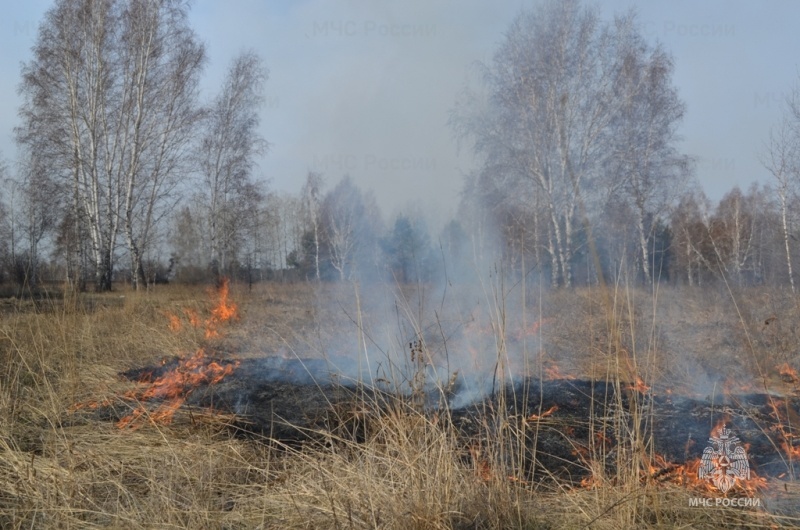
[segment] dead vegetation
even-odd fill
[[[338,410],[343,425],[359,425],[360,433],[337,430],[317,433],[314,443],[286,446],[264,436],[238,436],[228,427],[233,417],[182,408],[168,426],[150,422],[137,429],[118,429],[113,422],[73,413],[77,402],[117,399],[131,384],[117,378],[119,372],[190,352],[208,343],[191,325],[176,333],[170,331],[166,314],[207,308],[206,291],[168,286],[149,293],[122,292],[95,297],[91,304],[72,304],[59,300],[4,312],[0,326],[0,524],[7,528],[168,527],[191,528],[486,528],[771,528],[795,526],[800,500],[795,483],[783,477],[756,495],[770,501],[770,510],[689,507],[688,498],[703,494],[683,485],[655,478],[649,432],[630,428],[629,414],[646,414],[646,391],[637,410],[609,408],[608,423],[618,444],[612,449],[600,444],[574,456],[592,475],[583,486],[560,478],[530,475],[523,441],[560,413],[546,410],[523,421],[498,414],[480,426],[478,441],[466,443],[445,408],[433,413],[412,399],[389,403],[365,399],[358,410]],[[399,305],[391,329],[406,326],[421,340],[417,353],[432,360],[415,365],[424,371],[456,364],[456,349],[473,339],[496,346],[481,353],[503,368],[500,375],[528,369],[533,376],[555,365],[565,374],[591,376],[623,385],[638,376],[647,387],[699,394],[716,385],[750,384],[790,395],[797,383],[780,375],[779,364],[800,368],[797,304],[784,293],[751,290],[736,293],[663,290],[656,295],[620,288],[609,291],[556,291],[517,313],[502,300],[491,308],[458,303],[448,314],[436,299],[437,317],[428,323],[423,306]],[[231,296],[240,304],[241,318],[214,344],[215,350],[246,358],[283,352],[321,358],[368,344],[378,322],[389,316],[352,287],[266,284],[252,289],[235,285]],[[362,322],[362,332],[340,336],[342,327]],[[517,325],[538,322],[530,336],[518,334]],[[597,462],[614,461],[612,470]]]

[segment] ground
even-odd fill
[[[547,291],[528,285],[524,296],[507,286],[388,286],[295,283],[289,284],[232,285],[227,303],[236,306],[236,316],[226,323],[213,323],[221,294],[207,287],[158,286],[154,291],[138,293],[119,288],[113,293],[4,299],[0,310],[0,526],[12,528],[98,527],[261,528],[667,528],[774,527],[795,525],[800,495],[794,479],[792,425],[800,421],[792,407],[781,408],[765,433],[789,463],[785,477],[773,476],[735,495],[763,499],[768,506],[738,508],[689,506],[691,498],[716,496],[675,471],[682,462],[661,462],[651,443],[656,429],[630,418],[645,411],[653,397],[679,396],[718,406],[732,396],[756,393],[788,400],[799,383],[792,371],[800,365],[799,300],[785,292],[758,289],[660,287],[657,291],[623,287]],[[287,443],[273,432],[241,433],[242,415],[222,407],[204,408],[182,401],[164,422],[156,413],[168,401],[148,402],[148,386],[119,374],[159,366],[170,368],[197,358],[201,350],[205,365],[252,367],[266,357],[331,363],[349,379],[362,379],[404,397],[390,402],[384,394],[366,393],[332,413],[340,421],[318,424],[308,442]],[[575,446],[574,463],[587,481],[547,475],[548,469],[531,466],[530,440],[550,440],[555,425],[569,439],[566,409],[517,415],[504,393],[486,394],[508,383],[533,379],[607,381],[627,397],[601,410],[614,445]],[[472,419],[471,438],[465,439],[457,410],[474,403],[489,403],[494,409]],[[142,413],[121,426],[119,420],[141,406]],[[633,412],[627,404],[631,396],[643,406]],[[436,404],[429,398],[438,388],[443,398]],[[210,387],[211,375],[197,383]]]

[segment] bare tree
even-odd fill
[[[119,139],[114,133],[119,126],[118,99],[112,94],[116,79],[114,43],[118,35],[113,4],[109,2],[85,2],[78,0],[61,0],[45,15],[34,50],[34,59],[23,66],[22,92],[25,100],[21,109],[23,124],[18,130],[18,141],[34,150],[48,161],[49,169],[72,182],[72,219],[89,234],[94,262],[96,287],[101,290],[110,289],[113,269],[113,254],[118,229],[119,177]]]
[[[750,260],[751,280],[755,283],[774,283],[775,267],[771,264],[777,258],[781,271],[783,267],[782,248],[775,249],[774,241],[780,241],[779,216],[773,193],[769,186],[752,183],[745,197],[746,206],[744,210],[752,217],[751,232],[750,236],[751,256]]]
[[[288,265],[288,257],[290,253],[300,248],[303,228],[302,211],[300,198],[294,194],[273,192],[268,194],[265,201],[263,215],[265,216],[266,230],[268,241],[264,244],[268,256],[267,260],[272,267],[282,272]]]
[[[529,232],[535,233],[534,249],[544,248],[549,255],[552,285],[571,285],[573,260],[581,230],[588,225],[588,214],[601,203],[598,191],[607,181],[614,157],[620,158],[622,142],[613,135],[627,122],[636,122],[650,137],[628,146],[627,154],[649,142],[650,152],[628,162],[636,165],[635,181],[630,174],[616,175],[618,188],[626,178],[630,189],[638,189],[643,210],[650,206],[655,188],[648,184],[674,171],[660,167],[673,153],[674,125],[683,113],[670,85],[671,64],[663,51],[649,49],[637,31],[634,15],[617,18],[612,24],[601,22],[597,10],[582,7],[579,0],[551,1],[518,16],[509,29],[491,64],[481,66],[488,93],[488,102],[475,104],[475,97],[458,102],[450,121],[460,138],[470,139],[476,152],[484,158],[476,189],[485,196],[495,197],[491,205],[512,203],[512,211],[541,209],[541,214],[512,215],[512,219],[531,219],[537,222]],[[548,224],[544,230],[538,224],[540,218]],[[648,233],[643,221],[641,232]]]
[[[363,213],[363,206],[361,202],[360,192],[352,183],[347,175],[339,184],[326,194],[321,206],[322,225],[330,252],[330,263],[339,274],[341,280],[345,280],[351,269],[351,262],[357,243],[357,226]]]
[[[320,268],[320,213],[322,188],[324,184],[324,180],[321,174],[313,172],[309,172],[301,194],[304,213],[304,216],[312,232],[314,249],[313,253],[315,277],[316,281],[320,281],[321,277]]]
[[[9,191],[13,187],[6,185],[0,195],[0,264],[8,263],[8,242],[12,242],[12,247],[15,239],[13,221],[13,217],[8,214],[9,205],[14,205],[14,200],[13,195],[9,196]],[[7,184],[10,179],[7,176],[7,167],[4,160],[0,157],[0,182]],[[3,271],[0,269],[0,280],[3,280]]]
[[[708,212],[710,204],[704,193],[695,185],[687,190],[682,196],[677,206],[673,211],[671,222],[673,237],[673,247],[675,255],[676,278],[684,271],[688,285],[700,285],[707,274],[716,270],[712,263],[714,256],[709,239],[709,231],[705,220],[709,217]]]
[[[197,86],[205,57],[205,50],[187,24],[185,6],[182,2],[161,1],[133,2],[127,5],[122,17],[122,40],[124,44],[120,54],[123,80],[127,88],[122,104],[128,119],[126,140],[130,145],[123,176],[124,229],[131,261],[132,282],[138,288],[145,279],[141,258],[151,244],[153,228],[172,210],[177,200],[173,191],[190,168],[190,145],[194,130],[202,115],[197,104]]]
[[[25,99],[20,111],[23,123],[17,130],[17,141],[42,159],[46,171],[69,184],[70,217],[78,235],[86,234],[90,242],[96,289],[111,289],[120,223],[124,226],[135,269],[140,269],[141,256],[148,243],[148,232],[158,220],[158,207],[169,195],[168,175],[172,177],[187,140],[195,114],[193,99],[204,53],[187,24],[186,3],[180,0],[154,0],[146,2],[124,2],[120,0],[58,0],[41,24],[32,60],[23,66],[20,90]]]
[[[189,280],[194,281],[199,280],[205,276],[206,270],[208,251],[203,245],[206,241],[203,216],[197,213],[201,210],[189,200],[189,204],[183,206],[171,217],[172,227],[170,234],[169,242],[177,268],[177,276],[179,280]]]
[[[354,184],[349,176],[345,176],[332,190],[328,192],[322,202],[321,209],[322,226],[331,264],[339,274],[341,280],[350,279],[357,270],[359,258],[365,258],[364,251],[370,244],[374,245],[377,240],[379,232],[380,220],[375,218],[375,209],[371,207],[369,197],[366,198],[359,188]]]
[[[245,52],[236,58],[231,65],[221,91],[209,107],[199,147],[200,170],[203,181],[202,195],[208,221],[208,237],[210,241],[210,262],[217,273],[227,272],[232,252],[233,236],[238,228],[236,207],[251,189],[251,175],[255,162],[255,158],[266,150],[268,144],[260,136],[257,130],[260,121],[258,111],[263,99],[262,89],[268,75],[258,55],[253,52]]]
[[[646,282],[652,282],[650,245],[653,234],[654,220],[664,215],[668,206],[674,206],[679,190],[684,189],[690,172],[690,158],[676,150],[677,128],[683,117],[685,108],[671,82],[674,67],[671,58],[659,47],[651,49],[633,29],[633,21],[629,18],[619,22],[619,26],[625,35],[621,40],[619,72],[615,82],[615,91],[621,100],[621,105],[612,122],[608,136],[613,150],[606,173],[608,195],[615,201],[620,199],[629,202],[638,241],[641,263],[640,269]]]
[[[789,214],[789,205],[797,191],[798,178],[800,167],[800,137],[797,133],[797,129],[788,116],[784,116],[778,127],[772,130],[761,162],[775,179],[774,188],[780,207],[780,216],[783,244],[785,252],[786,264],[789,281],[792,292],[796,292],[793,274],[792,253],[790,247],[790,243],[792,223]]]
[[[20,282],[30,288],[36,287],[39,279],[40,246],[47,236],[55,233],[61,211],[63,194],[59,193],[59,183],[51,178],[36,153],[26,152],[20,162],[17,177],[10,183],[15,195],[11,209],[12,223],[14,227],[12,241],[12,258],[20,269]]]
[[[229,247],[231,248],[239,266],[244,274],[249,285],[255,281],[254,272],[262,267],[264,250],[264,236],[266,232],[266,228],[263,217],[263,206],[265,199],[265,195],[262,190],[261,182],[249,182],[245,187],[235,198],[236,202],[231,210],[233,215],[229,222],[230,230],[226,235]]]
[[[723,197],[717,207],[715,214],[710,220],[708,227],[713,248],[716,256],[724,270],[740,284],[744,281],[744,272],[755,269],[754,259],[755,249],[756,213],[752,208],[752,198],[744,195],[738,187],[735,187]]]

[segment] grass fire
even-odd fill
[[[783,365],[768,351],[750,360],[770,370],[750,385],[698,378],[696,372],[716,367],[714,356],[687,357],[682,350],[699,314],[715,307],[703,296],[675,311],[669,294],[662,294],[656,341],[637,349],[633,334],[654,324],[637,320],[637,308],[654,302],[647,293],[629,290],[611,329],[602,293],[553,294],[541,310],[531,307],[531,326],[519,314],[494,323],[476,306],[434,304],[428,321],[424,311],[395,324],[397,337],[379,345],[386,328],[384,301],[338,285],[322,289],[266,283],[253,289],[224,281],[216,290],[165,287],[151,294],[127,292],[124,299],[95,295],[84,309],[65,309],[61,301],[11,312],[3,325],[3,339],[21,361],[6,392],[2,436],[2,517],[114,526],[123,521],[201,526],[270,524],[336,526],[335,519],[353,519],[353,527],[371,527],[382,521],[424,517],[428,525],[450,527],[454,518],[483,519],[488,529],[538,523],[568,528],[594,521],[626,527],[652,517],[714,528],[722,512],[695,508],[691,503],[751,503],[724,518],[744,526],[785,525],[800,515],[795,478],[800,470],[797,443],[800,401]],[[725,341],[742,325],[757,331],[760,322],[731,318],[716,340]],[[408,287],[384,293],[399,300],[427,294]],[[753,364],[732,364],[741,380]],[[680,341],[671,341],[671,329],[683,329]],[[364,503],[383,503],[379,515]],[[751,340],[769,342],[775,338],[753,334]],[[182,507],[173,504],[175,494],[186,500]],[[405,490],[410,498],[391,501]],[[68,490],[80,494],[65,501]]]
[[[222,2],[183,0],[51,0],[6,3],[0,113],[8,122],[0,148],[0,529],[126,528],[405,530],[800,528],[800,77],[795,69],[800,2],[760,9],[742,2],[665,2],[545,0],[514,2]]]

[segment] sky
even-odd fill
[[[514,17],[537,2],[516,0],[494,3],[481,0],[328,1],[195,0],[190,16],[191,24],[207,47],[209,58],[202,84],[202,97],[211,99],[221,84],[230,61],[243,50],[256,50],[269,70],[260,133],[272,146],[258,162],[257,176],[268,180],[271,189],[297,193],[310,170],[322,172],[329,189],[346,173],[362,188],[373,190],[379,205],[387,216],[412,207],[425,213],[433,224],[440,224],[455,213],[464,176],[476,163],[467,148],[458,145],[446,121],[475,61],[489,62]],[[757,2],[730,0],[688,0],[656,1],[611,0],[596,3],[605,19],[635,7],[642,32],[652,43],[660,42],[675,59],[674,82],[688,109],[681,130],[683,151],[697,158],[696,176],[711,200],[717,201],[735,185],[745,188],[753,182],[769,183],[769,175],[758,160],[771,129],[781,117],[783,98],[800,79],[800,30],[800,2],[789,0]],[[29,60],[43,14],[52,4],[51,0],[0,1],[0,156],[12,166],[16,155],[13,133],[21,100],[17,93],[21,63]]]

